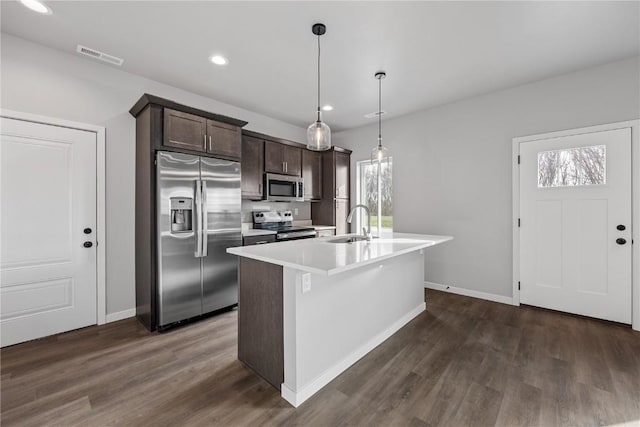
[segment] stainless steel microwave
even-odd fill
[[[274,174],[265,174],[264,199],[270,201],[304,201],[304,185],[303,178],[299,177]]]

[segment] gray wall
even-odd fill
[[[390,147],[394,164],[393,188],[394,192],[394,228],[398,231],[453,235],[456,240],[427,251],[425,276],[428,281],[504,296],[512,296],[511,163],[512,138],[534,134],[640,118],[640,57],[629,59],[452,103],[402,117],[383,121],[383,142]],[[353,150],[353,161],[368,159],[377,137],[376,124],[335,134],[333,143]],[[355,184],[355,166],[351,182]]]
[[[0,67],[2,91],[0,101],[2,108],[92,124],[106,127],[107,195],[106,231],[107,281],[107,313],[113,313],[135,307],[134,280],[134,234],[135,120],[127,111],[144,92],[168,98],[187,105],[248,121],[247,129],[298,141],[304,141],[306,130],[283,122],[122,71],[116,68],[63,52],[51,49],[2,33],[1,42],[1,63]]]

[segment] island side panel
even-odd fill
[[[241,257],[239,271],[238,340],[238,359],[279,390],[284,380],[284,367],[283,318],[283,270],[281,266]]]
[[[290,268],[284,268],[285,328],[285,377],[281,395],[294,406],[298,406],[358,360],[393,334],[425,309],[424,294],[424,263],[422,251],[417,251],[330,276],[311,274],[311,289],[303,294],[301,284],[303,272]]]

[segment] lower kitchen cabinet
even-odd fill
[[[257,245],[262,244],[271,243],[276,241],[276,234],[268,234],[270,235],[248,236],[243,236],[243,246]]]

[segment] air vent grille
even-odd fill
[[[364,115],[364,117],[368,119],[375,118],[379,116],[385,115],[387,112],[383,110],[379,112],[374,112]]]
[[[124,60],[122,59],[85,46],[81,45],[77,45],[77,52],[84,55],[115,65],[120,66],[123,64]]]

